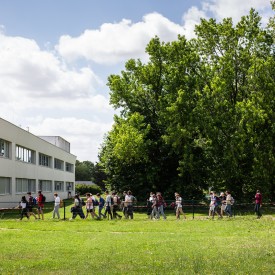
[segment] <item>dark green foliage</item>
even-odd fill
[[[94,195],[96,195],[98,193],[102,193],[102,191],[100,187],[96,185],[77,184],[76,183],[75,192],[75,193],[79,193],[81,195],[85,195],[86,193],[90,193]]]
[[[121,110],[121,115],[115,117],[115,124],[104,140],[100,154],[100,165],[104,168],[110,188],[120,191],[128,189],[142,195],[150,191],[160,191],[170,196],[176,191],[183,193],[184,197],[200,198],[207,188],[214,188],[218,191],[231,190],[237,199],[250,199],[258,188],[270,198],[275,198],[274,189],[275,152],[274,148],[275,132],[275,101],[274,18],[270,20],[269,26],[265,29],[261,27],[261,17],[252,9],[248,15],[243,17],[238,24],[234,25],[229,17],[218,24],[214,19],[207,20],[203,19],[196,29],[197,38],[189,41],[180,36],[173,43],[163,43],[156,37],[150,41],[146,49],[149,56],[148,64],[144,64],[139,60],[129,60],[125,65],[125,70],[119,75],[111,75],[107,81],[111,91],[110,100],[112,105]]]

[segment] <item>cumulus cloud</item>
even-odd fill
[[[191,38],[195,37],[194,31],[195,25],[200,24],[200,19],[203,18],[207,19],[210,18],[215,18],[218,22],[225,18],[231,17],[236,24],[241,18],[243,16],[248,14],[250,9],[253,8],[262,16],[262,21],[263,25],[266,25],[268,21],[268,18],[272,16],[272,12],[270,2],[270,0],[251,0],[247,1],[231,0],[210,0],[201,2],[201,7],[193,6],[184,13],[182,17],[186,37],[190,39]]]
[[[105,133],[110,130],[112,123],[104,123],[100,122],[90,121],[86,119],[77,119],[74,117],[68,117],[64,118],[57,119],[51,118],[47,118],[43,120],[36,120],[30,128],[31,132],[36,135],[47,135],[60,136],[70,142],[71,146],[71,153],[76,155],[80,161],[89,160],[95,161],[97,158],[98,150],[103,139]]]
[[[124,61],[130,58],[145,58],[145,48],[151,38],[157,35],[162,41],[171,41],[177,39],[178,34],[184,34],[184,30],[183,26],[174,23],[158,13],[152,13],[144,16],[141,22],[134,23],[130,20],[123,19],[118,23],[104,23],[99,29],[93,30],[87,30],[78,37],[72,37],[68,35],[65,35],[60,38],[59,43],[56,48],[60,55],[68,61],[74,61],[80,58],[84,58],[91,61],[101,64],[113,64]]]
[[[224,18],[231,17],[235,23],[239,21],[241,17],[247,14],[251,8],[253,8],[260,12],[261,14],[265,14],[268,8],[270,10],[271,5],[270,4],[270,0],[251,0],[247,1],[231,0],[210,0],[208,1],[204,1],[203,4],[203,9],[207,11],[211,12],[212,16],[213,17],[220,21]]]
[[[83,160],[88,159],[93,161],[97,161],[97,150],[104,134],[110,129],[114,112],[109,104],[109,99],[107,95],[107,88],[102,80],[88,67],[83,67],[77,68],[77,64],[74,64],[76,68],[68,66],[57,53],[49,50],[41,50],[36,41],[20,37],[13,37],[7,36],[0,32],[0,116],[17,125],[21,125],[25,129],[29,128],[31,132],[37,135],[59,135],[71,142],[73,150],[78,157]]]
[[[196,37],[195,36],[194,29],[195,29],[195,25],[197,25],[200,23],[200,19],[203,18],[207,18],[206,12],[204,10],[200,10],[198,9],[200,8],[192,6],[182,17],[183,21],[185,30],[185,34],[188,39]]]
[[[47,51],[42,51],[34,40],[32,40],[20,37],[10,37],[0,34],[0,54],[1,58],[0,69],[0,87],[10,93],[17,93],[19,90],[21,94],[28,95],[31,97],[41,97],[45,98],[50,97],[71,97],[75,98],[94,93],[96,88],[103,84],[101,81],[90,68],[80,68],[79,70],[75,70],[67,68],[54,53]]]

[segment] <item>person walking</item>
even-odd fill
[[[257,190],[255,196],[255,212],[257,216],[257,219],[260,219],[262,215],[262,214],[260,210],[262,206],[262,193],[261,195],[260,190]]]
[[[121,205],[120,201],[120,197],[116,194],[118,193],[114,192],[112,193],[113,201],[113,216],[114,218],[118,218],[120,219],[123,217],[116,212],[119,210],[120,203]]]
[[[37,218],[34,212],[33,213],[33,208],[36,204],[36,200],[33,197],[31,193],[32,192],[29,192],[27,193],[28,197],[27,199],[28,203],[28,208],[29,216],[34,216],[35,218],[36,220]]]
[[[180,220],[180,215],[181,213],[184,217],[185,220],[186,218],[184,211],[183,213],[182,206],[182,198],[179,193],[176,192],[175,195],[176,203],[175,201],[176,207],[176,219],[179,220]]]
[[[133,218],[133,214],[134,210],[133,205],[135,201],[136,203],[136,198],[133,196],[131,191],[129,190],[127,193],[126,197],[125,195],[125,202],[124,204],[126,208],[125,214],[125,218],[128,219],[130,217],[132,220]]]
[[[94,218],[99,219],[99,218],[96,214],[94,210],[93,199],[93,198],[90,193],[87,193],[86,196],[87,200],[86,201],[86,214],[85,218],[87,219],[90,212],[91,217],[94,219]]]
[[[28,219],[29,219],[28,204],[27,200],[25,196],[22,196],[21,200],[19,204],[19,208],[21,208],[20,219],[21,221],[25,215],[27,218]]]
[[[55,216],[56,214],[57,216],[57,218],[60,219],[59,208],[60,210],[60,202],[61,200],[57,193],[54,193],[54,207],[52,219],[53,218],[54,220]]]
[[[101,196],[100,193],[96,193],[98,194],[96,195],[98,198],[99,205],[98,206],[98,214],[99,218],[104,217],[102,218],[107,218],[107,216],[102,213],[103,207],[104,209],[105,201]]]
[[[221,214],[218,212],[219,204],[220,200],[218,196],[217,196],[215,191],[212,191],[211,200],[211,206],[210,204],[212,218],[213,220],[216,213],[220,219],[221,218],[222,218]]]
[[[224,212],[225,214],[226,202],[226,197],[223,191],[222,193],[221,191],[220,195],[219,200],[220,198],[221,206],[221,211],[220,213],[223,218]]]
[[[164,206],[165,202],[163,198],[161,193],[159,192],[157,192],[157,200],[158,214],[159,218],[161,214],[164,220],[166,220],[166,215],[164,213]]]
[[[80,199],[79,195],[75,195],[74,198],[74,205],[71,209],[72,214],[73,214],[71,219],[70,217],[70,220],[74,220],[78,214],[82,220],[83,219],[85,218],[82,208],[82,199]]]
[[[113,218],[112,211],[113,203],[113,199],[111,195],[110,195],[108,191],[105,192],[106,197],[105,206],[105,212],[104,214],[106,217],[107,213],[109,218],[109,215],[112,220]]]
[[[148,199],[147,200],[147,205],[146,203],[147,210],[147,214],[149,220],[151,217],[152,209],[152,205],[153,197],[154,193],[152,192],[150,192],[150,195]]]
[[[226,191],[226,202],[225,213],[230,217],[232,217],[232,196],[230,191]]]
[[[38,219],[40,219],[40,214],[42,218],[43,221],[44,219],[44,214],[43,212],[45,199],[44,194],[43,196],[42,191],[39,190],[38,193],[37,201],[38,209],[37,207],[38,215]]]
[[[154,193],[152,196],[152,200],[151,203],[152,201],[151,212],[151,219],[155,219],[153,220],[159,219],[158,204],[157,197]]]

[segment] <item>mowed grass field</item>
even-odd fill
[[[209,220],[202,216],[198,216],[193,220],[191,215],[187,215],[187,220],[176,221],[173,214],[168,215],[167,220],[148,220],[146,214],[134,214],[134,220],[80,220],[79,216],[75,221],[51,220],[51,213],[47,213],[44,221],[35,221],[33,217],[29,220],[18,221],[13,219],[6,220],[0,219],[0,274],[275,274],[275,224],[274,215],[267,215],[258,220],[253,216],[236,216],[235,218],[219,220]]]

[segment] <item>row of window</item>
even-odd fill
[[[36,193],[39,189],[43,192],[47,192],[60,191],[62,192],[67,191],[73,191],[74,189],[74,183],[72,182],[54,181],[54,182],[50,180],[38,180],[38,189],[36,189],[36,179],[16,178],[16,194],[25,194],[28,192]],[[4,195],[11,194],[11,182],[12,182],[11,178],[7,177],[0,177],[0,195]]]
[[[39,165],[51,168],[53,167],[56,169],[69,172],[74,172],[74,165],[70,163],[64,161],[41,153],[39,153]],[[33,150],[23,147],[19,145],[16,145],[16,160],[29,163],[36,164],[36,152]],[[7,158],[11,158],[11,142],[1,139],[0,140],[0,156]]]

